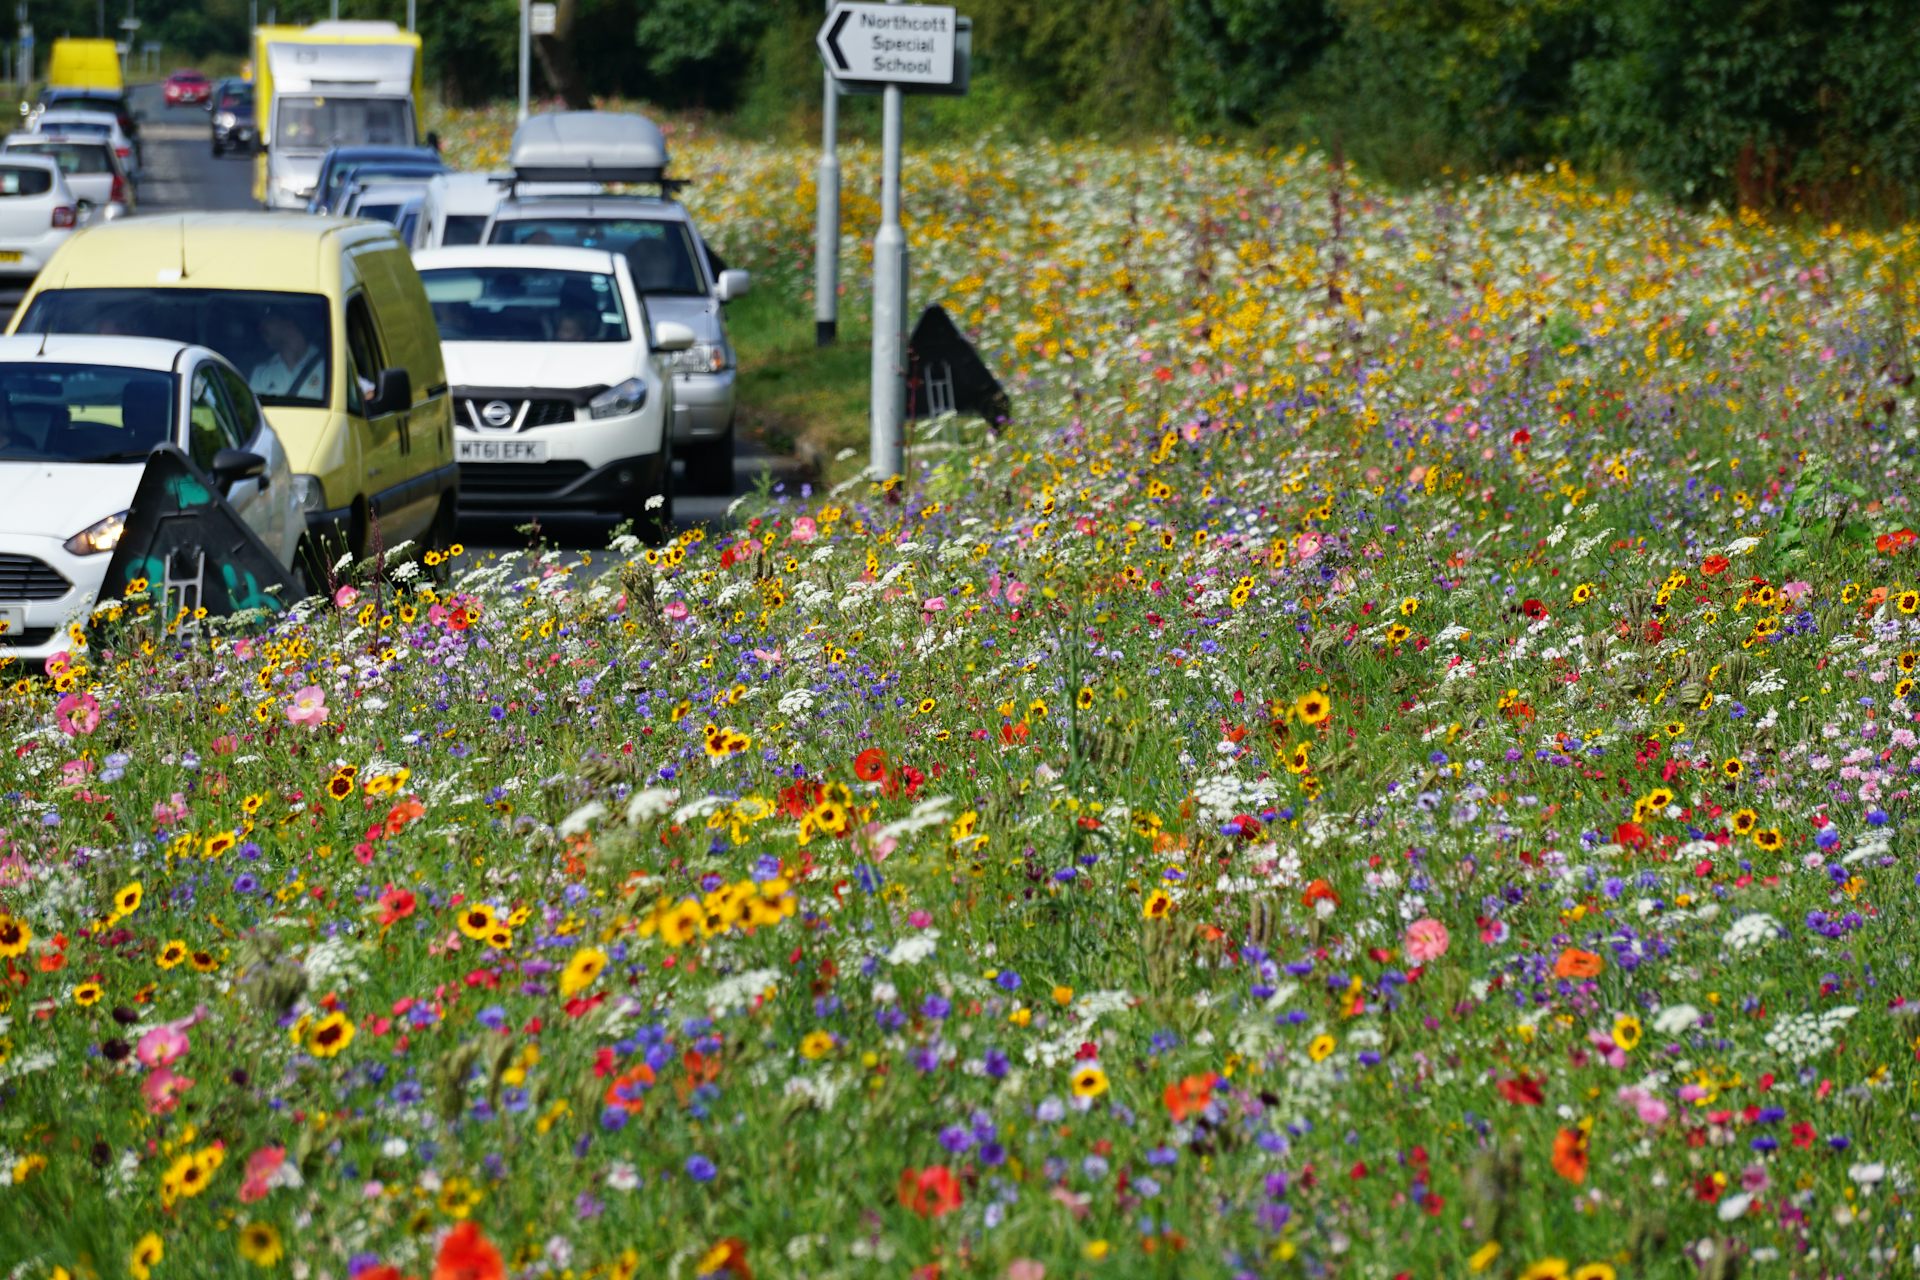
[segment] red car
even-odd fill
[[[191,70],[181,70],[170,75],[164,84],[164,100],[169,105],[192,105],[207,103],[212,86],[203,73]]]

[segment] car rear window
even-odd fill
[[[43,195],[51,189],[53,176],[49,171],[37,167],[0,165],[0,198],[11,197],[27,197]]]
[[[685,223],[660,219],[539,215],[495,221],[491,236],[492,242],[518,245],[545,244],[606,250],[623,254],[628,258],[636,290],[644,295],[704,296],[708,290],[694,254],[694,241]]]
[[[27,139],[8,143],[6,149],[27,151],[53,159],[65,174],[105,174],[113,170],[107,145],[81,142],[50,142]]]

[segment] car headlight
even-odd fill
[[[725,371],[731,364],[731,353],[724,343],[697,343],[691,347],[671,355],[671,368],[677,373],[717,374]]]
[[[125,532],[125,518],[129,512],[123,511],[104,518],[66,540],[64,544],[66,550],[73,555],[82,556],[112,552]]]
[[[592,399],[588,405],[591,418],[598,419],[622,416],[636,412],[645,404],[647,396],[647,384],[639,378],[633,378],[609,388]]]
[[[296,503],[303,514],[313,514],[325,509],[324,491],[318,477],[308,474],[297,474],[292,477],[293,491]]]
[[[216,123],[219,127],[231,129],[235,124],[236,118],[233,112],[218,112],[215,117]]]

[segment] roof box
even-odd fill
[[[588,182],[670,184],[665,175],[669,160],[665,137],[657,125],[637,114],[587,111],[550,113],[532,117],[516,129],[509,158],[517,182]]]

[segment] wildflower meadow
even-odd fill
[[[1393,191],[1313,154],[1198,143],[998,146],[916,152],[906,190],[917,302],[942,302],[1003,376],[1016,412],[1005,428],[920,423],[903,482],[762,486],[718,526],[592,552],[340,565],[326,592],[263,624],[178,619],[142,596],[109,603],[63,659],[0,684],[0,1276],[627,1277],[1863,1277],[1908,1273],[1916,1261],[1916,773],[1920,773],[1920,543],[1912,530],[1917,236],[1686,210],[1564,170]],[[689,206],[728,259],[805,308],[813,155],[680,131]],[[858,311],[876,157],[850,151],[847,310]],[[481,116],[448,125],[452,151],[496,163],[505,123]]]

